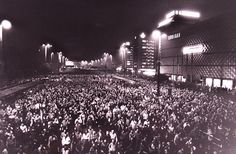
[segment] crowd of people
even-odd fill
[[[16,86],[23,84],[29,83],[32,82],[40,81],[45,77],[41,76],[36,76],[38,77],[23,78],[10,79],[6,79],[0,78],[0,90],[2,90]]]
[[[110,76],[80,75],[63,76],[65,77],[58,76],[26,91],[21,97],[11,104],[4,102],[1,103],[0,112],[0,152],[7,154],[32,154],[101,154],[185,154],[232,154],[236,153],[236,103],[232,100],[215,95],[211,96],[199,91],[193,91],[186,89],[181,89],[172,87],[172,93],[168,93],[169,86],[164,84],[161,88],[161,96],[156,97],[155,83],[147,81],[137,84],[129,84]]]

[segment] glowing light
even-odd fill
[[[183,76],[177,76],[177,81],[182,81]]]
[[[202,53],[204,48],[202,44],[198,44],[198,45],[189,46],[183,47],[182,51],[184,55],[185,54],[189,54]]]
[[[182,76],[177,76],[177,81],[184,82],[186,82],[186,78],[185,78]],[[171,77],[170,76],[170,78],[171,78]]]
[[[152,33],[152,38],[154,39],[158,39],[160,36],[161,32],[158,30],[154,30]]]
[[[74,66],[74,62],[72,61],[67,60],[65,63],[66,66]]]
[[[48,43],[45,45],[46,44],[42,44],[43,47],[47,47],[48,48],[52,47],[52,45]]]
[[[214,79],[213,82],[213,86],[216,87],[221,87],[221,80],[219,79]]]
[[[166,19],[162,20],[164,21],[159,22],[158,27],[160,27],[170,24],[173,20],[173,18],[168,18]]]
[[[233,80],[223,80],[222,85],[223,88],[227,88],[231,90],[232,90],[233,86]]]
[[[12,26],[11,22],[7,20],[3,20],[1,23],[3,28],[6,29],[10,29]]]
[[[180,38],[180,33],[177,33],[170,35],[166,38],[169,40],[176,39],[176,38]]]
[[[212,85],[213,79],[211,78],[206,78],[206,86],[207,86],[211,87]]]
[[[125,56],[128,51],[127,45],[128,47],[130,44],[130,42],[125,42],[127,43],[122,43],[122,45],[121,45],[119,50],[120,56],[123,58],[121,59],[125,58]]]
[[[58,55],[59,63],[63,62],[62,61],[62,52],[59,52]]]
[[[143,75],[150,76],[154,76],[156,74],[156,70],[154,69],[140,69],[139,68],[138,73],[142,73]]]
[[[130,46],[130,42],[126,42],[125,44],[126,46]]]
[[[147,71],[144,71],[143,74],[147,76],[154,76],[156,74],[155,70],[153,71],[149,71],[151,70]]]
[[[178,12],[178,14],[183,16],[195,18],[199,18],[200,17],[200,13],[198,12],[192,11],[182,10]]]
[[[122,69],[122,67],[120,66],[116,68],[116,71],[120,72]]]
[[[193,18],[200,18],[200,13],[198,12],[186,10],[173,10],[166,14],[165,19],[158,24],[158,28],[159,27],[165,26],[169,24],[173,21],[173,16],[177,15],[182,16]]]
[[[176,81],[176,77],[177,79],[176,75],[171,75],[171,79],[172,81]]]
[[[49,48],[53,46],[51,44],[48,44],[45,46]]]
[[[143,31],[140,35],[140,36],[143,40],[146,36],[144,32]]]
[[[167,36],[167,34],[163,33],[161,35],[162,38],[166,38]]]
[[[172,11],[166,14],[166,18],[169,18],[175,15],[176,14],[175,10]]]
[[[51,61],[53,59],[54,53],[52,51],[51,56]]]
[[[183,16],[194,18],[200,18],[200,13],[195,11],[183,10],[174,10],[166,14],[166,18],[170,18],[174,16],[174,15],[178,15]]]

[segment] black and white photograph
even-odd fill
[[[236,154],[236,0],[85,0],[0,0],[0,154]]]

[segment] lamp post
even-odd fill
[[[122,51],[123,58],[124,72],[124,78],[126,75],[126,51],[125,46],[121,47],[124,49],[122,49],[123,53]]]
[[[107,77],[107,62],[108,56],[107,58],[108,54],[109,53],[105,53],[103,54],[104,56],[104,61],[105,73],[105,77]]]
[[[0,58],[0,71],[5,72],[7,67],[7,62],[6,60],[8,59],[4,59],[7,57],[5,57],[4,48],[4,44],[3,40],[4,42],[3,36],[4,38],[4,30],[6,30],[11,29],[12,25],[10,21],[6,20],[3,20],[0,24],[0,39],[1,45],[0,49],[1,47]]]
[[[124,70],[124,74],[123,74],[125,77],[125,68],[126,70],[125,62],[126,64],[125,55],[126,54],[125,47],[125,43],[121,43],[123,44],[121,45],[119,50],[122,60],[122,67]]]
[[[41,45],[44,47],[45,51],[45,62],[47,62],[47,57],[48,49],[52,47],[52,46],[53,45],[49,44],[44,45],[46,44]]]
[[[155,45],[155,51],[156,49],[155,54],[156,52],[155,61],[156,74],[155,77],[156,75],[157,89],[157,96],[160,96],[160,60],[161,44],[161,32],[157,30],[154,30],[152,33],[152,38],[154,39]],[[157,48],[157,39],[158,41],[158,51]]]

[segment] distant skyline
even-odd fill
[[[11,20],[13,26],[11,31],[7,32],[7,39],[6,44],[19,55],[23,54],[26,59],[30,59],[31,52],[35,52],[39,49],[41,44],[49,42],[53,45],[53,51],[58,52],[63,52],[69,59],[76,60],[93,60],[101,57],[104,52],[107,52],[115,56],[121,43],[132,39],[136,33],[143,32],[150,33],[156,27],[158,22],[163,18],[166,13],[174,9],[182,9],[195,10],[201,12],[201,21],[234,9],[236,3],[235,0],[229,0],[225,1],[219,0],[0,0],[0,18],[6,18]],[[10,53],[14,56],[14,52]]]

